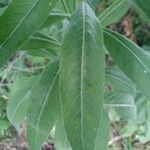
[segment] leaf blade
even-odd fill
[[[35,150],[40,149],[40,145],[47,139],[49,134],[57,119],[58,111],[58,94],[58,67],[59,69],[58,61],[54,61],[47,66],[43,72],[40,79],[39,80],[32,91],[31,98],[30,96],[31,102],[28,111],[28,137],[29,145],[32,150]]]
[[[99,23],[95,16],[93,11],[88,4],[83,2],[81,7],[76,11],[71,19],[70,25],[65,37],[62,50],[61,60],[60,75],[61,97],[63,112],[64,122],[67,135],[71,145],[74,150],[78,149],[83,150],[89,150],[94,149],[94,145],[96,136],[96,132],[100,122],[101,112],[102,107],[103,103],[104,81],[104,54],[101,28]],[[69,41],[71,36],[73,40]],[[90,44],[93,44],[93,47],[90,47]],[[98,67],[100,69],[95,69]],[[91,73],[94,72],[94,75]],[[73,142],[76,141],[76,143]]]

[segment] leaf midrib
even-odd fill
[[[83,20],[83,24],[82,39],[82,44],[81,59],[81,81],[80,82],[81,86],[80,84],[81,88],[80,86],[81,90],[80,92],[81,100],[80,106],[81,112],[81,141],[83,150],[84,150],[83,137],[83,116],[84,118],[83,113],[83,92],[84,84],[83,86],[84,82],[83,84],[84,76],[84,62],[85,48],[85,21],[86,23],[85,16],[86,11],[85,13],[86,9],[84,4],[83,6],[83,10],[82,14]]]

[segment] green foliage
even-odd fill
[[[101,0],[89,0],[85,1],[77,0],[16,0],[8,1],[0,0],[0,102],[0,131],[7,130],[10,125],[9,120],[18,131],[23,122],[27,124],[27,137],[30,150],[40,150],[42,144],[46,141],[49,136],[54,139],[56,150],[107,150],[109,138],[110,120],[121,119],[125,120],[128,124],[123,129],[127,137],[137,132],[138,139],[143,143],[147,142],[150,137],[150,120],[149,111],[150,105],[149,101],[150,97],[150,59],[149,46],[144,46],[143,49],[138,46],[133,42],[116,32],[104,28],[116,22],[132,7],[149,22],[150,16],[150,4],[149,0],[113,0],[110,4],[102,13],[97,13],[102,4]],[[105,63],[105,53],[111,57],[115,64],[111,66]],[[5,110],[7,108],[7,118]]]
[[[99,18],[101,22],[101,23],[103,26],[107,26],[113,23],[118,21],[129,9],[131,5],[127,0],[114,0],[111,5],[100,14]]]

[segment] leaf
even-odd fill
[[[102,25],[105,26],[107,26],[118,21],[119,21],[120,18],[127,12],[131,5],[127,0],[114,0],[111,5],[107,8],[100,14],[99,19],[100,20]]]
[[[127,119],[131,118],[129,119],[136,119],[137,114],[136,113],[136,106],[134,100],[134,98],[130,95],[126,93],[116,91],[114,92],[106,92],[105,95],[105,103],[104,105],[108,111],[110,109],[116,110],[114,111],[122,118]]]
[[[59,97],[58,90],[58,71],[59,65],[58,61],[54,61],[48,65],[43,72],[32,91],[31,97],[30,98],[31,102],[29,106],[28,116],[27,133],[29,134],[27,134],[29,146],[31,150],[40,150],[40,147],[43,142],[48,138],[49,134],[55,123],[57,119],[59,100],[58,102]]]
[[[0,67],[2,67],[7,60],[16,50],[20,48],[37,29],[41,26],[48,16],[53,7],[57,0],[14,0],[13,1],[9,6],[8,8],[2,16],[0,16],[0,44],[2,48],[0,48]]]
[[[109,132],[110,124],[109,117],[107,111],[103,108],[102,112],[101,116],[102,115],[99,128],[97,134],[95,145],[95,146],[94,150],[107,150],[108,148]]]
[[[6,118],[2,119],[0,117],[0,130],[8,130],[9,126],[10,128],[10,123],[9,122]]]
[[[87,0],[87,1],[92,8],[94,9],[99,6],[98,5],[98,3],[99,5],[101,0]]]
[[[148,98],[150,99],[150,91],[149,93],[150,85],[150,54],[146,52],[131,41],[126,38],[123,36],[115,32],[108,30],[104,30],[104,37],[105,45],[115,62],[120,68],[132,81],[142,93],[144,95]]]
[[[100,122],[102,106],[103,106],[104,80],[104,58],[103,41],[101,27],[93,11],[86,2],[83,2],[81,6],[73,15],[71,19],[70,24],[66,33],[63,44],[62,49],[61,59],[60,76],[60,85],[61,99],[64,121],[65,129],[69,140],[73,150],[90,150],[94,149],[94,145],[97,132]]]
[[[66,12],[70,14],[74,11],[75,7],[75,0],[61,0],[62,4],[63,5]]]
[[[150,114],[149,116],[150,112],[150,108],[149,110],[150,106],[150,101],[146,98],[142,96],[142,97],[137,98],[135,99],[137,108],[137,121],[135,121],[139,124],[148,123],[150,123]]]
[[[39,32],[37,33],[33,36],[31,36],[27,42],[20,48],[23,49],[41,49],[43,48],[48,49],[46,48],[56,49],[60,48],[61,44],[62,43],[60,43],[54,38]]]
[[[150,1],[148,0],[128,0],[135,8],[137,11],[137,12],[141,14],[141,15],[145,20],[146,21],[149,23],[150,23],[150,12],[149,14],[150,10],[150,6],[149,8],[150,4]]]
[[[28,78],[22,77],[18,79],[17,79],[11,88],[10,95],[10,99],[7,106],[7,115],[9,120],[16,128],[18,130],[20,125],[27,115],[27,106],[29,101],[29,97],[31,93],[31,91],[36,82],[37,78],[38,77],[32,77]]]
[[[112,92],[113,91],[119,91],[124,92],[133,96],[134,98],[136,94],[137,93],[136,88],[135,86],[129,78],[117,67],[107,67],[105,71],[105,75],[106,83],[107,86],[110,86]]]
[[[41,27],[42,28],[40,29],[45,28],[53,24],[63,20],[63,19],[68,18],[66,19],[70,18],[70,14],[61,12],[56,12],[58,11],[50,13],[47,19]]]
[[[65,129],[64,129],[62,117],[61,119],[60,117],[56,124],[55,135],[54,139],[55,143],[54,142],[56,150],[72,150],[72,149],[68,140]]]

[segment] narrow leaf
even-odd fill
[[[94,149],[94,145],[97,132],[100,122],[102,106],[103,106],[104,80],[104,56],[103,43],[102,32],[101,27],[93,11],[87,3],[83,2],[81,6],[73,15],[69,26],[65,36],[64,41],[62,48],[61,60],[60,77],[60,87],[62,107],[63,111],[64,123],[67,135],[73,150],[90,150]]]
[[[31,102],[29,107],[28,116],[28,136],[27,134],[28,138],[29,146],[31,150],[40,150],[40,147],[42,143],[46,140],[49,134],[57,119],[58,110],[57,107],[59,103],[58,97],[58,70],[59,64],[58,66],[58,61],[53,61],[55,62],[50,63],[45,69],[42,74],[32,91],[31,97],[30,98]]]

